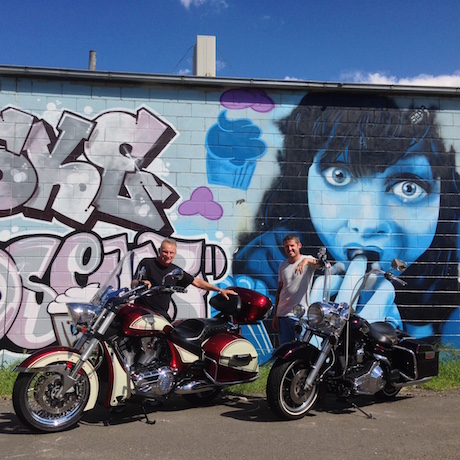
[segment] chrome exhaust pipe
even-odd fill
[[[190,381],[192,382],[180,383],[176,386],[174,392],[177,394],[184,394],[197,393],[204,392],[212,390],[217,387],[204,381]]]
[[[425,378],[398,383],[392,383],[392,386],[396,387],[394,388],[399,388],[409,386],[421,384],[426,383],[432,379],[432,377],[425,377]]]

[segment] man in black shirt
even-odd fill
[[[144,266],[145,272],[142,280],[149,288],[152,286],[161,285],[164,276],[179,267],[173,263],[174,258],[177,252],[177,246],[176,241],[170,238],[167,238],[162,241],[159,251],[159,255],[155,258],[145,258],[140,263],[136,274],[136,278],[133,282],[133,286],[137,285],[138,281],[138,273]],[[181,286],[185,288],[191,284],[196,287],[209,291],[214,291],[220,293],[228,300],[228,295],[238,295],[235,291],[228,289],[220,289],[204,280],[199,278],[195,278],[190,274],[184,271],[183,279],[174,281],[176,285]],[[171,299],[171,293],[163,293],[142,297],[144,303],[157,313],[162,315],[169,320],[168,311]]]

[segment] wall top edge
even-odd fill
[[[412,94],[431,94],[451,96],[460,96],[460,87],[447,87],[404,85],[328,82],[301,80],[277,80],[254,78],[210,77],[120,72],[84,70],[41,67],[15,66],[0,66],[0,77],[30,78],[41,79],[63,79],[84,82],[129,84],[169,85],[184,85],[206,87],[252,87],[270,89],[283,89],[292,90],[299,89],[312,91],[317,90],[329,90],[383,92],[405,93]]]

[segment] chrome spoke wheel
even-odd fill
[[[58,397],[62,384],[63,378],[62,374],[65,364],[57,364],[48,367],[46,371],[38,371],[34,373],[21,373],[16,380],[13,392],[13,405],[18,416],[23,423],[32,429],[50,432],[63,430],[77,423],[89,398],[90,387],[88,378],[83,371],[76,383],[62,397]]]
[[[309,388],[305,388],[306,380],[309,374],[311,367],[310,363],[299,359],[294,361],[284,362],[275,362],[269,375],[267,383],[267,399],[270,407],[276,414],[285,419],[296,419],[301,418],[312,408],[316,401],[318,394],[318,389],[316,384]]]

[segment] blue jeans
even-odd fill
[[[279,345],[290,342],[295,341],[298,335],[295,330],[295,326],[298,324],[299,320],[295,317],[291,316],[277,318],[278,326]]]

